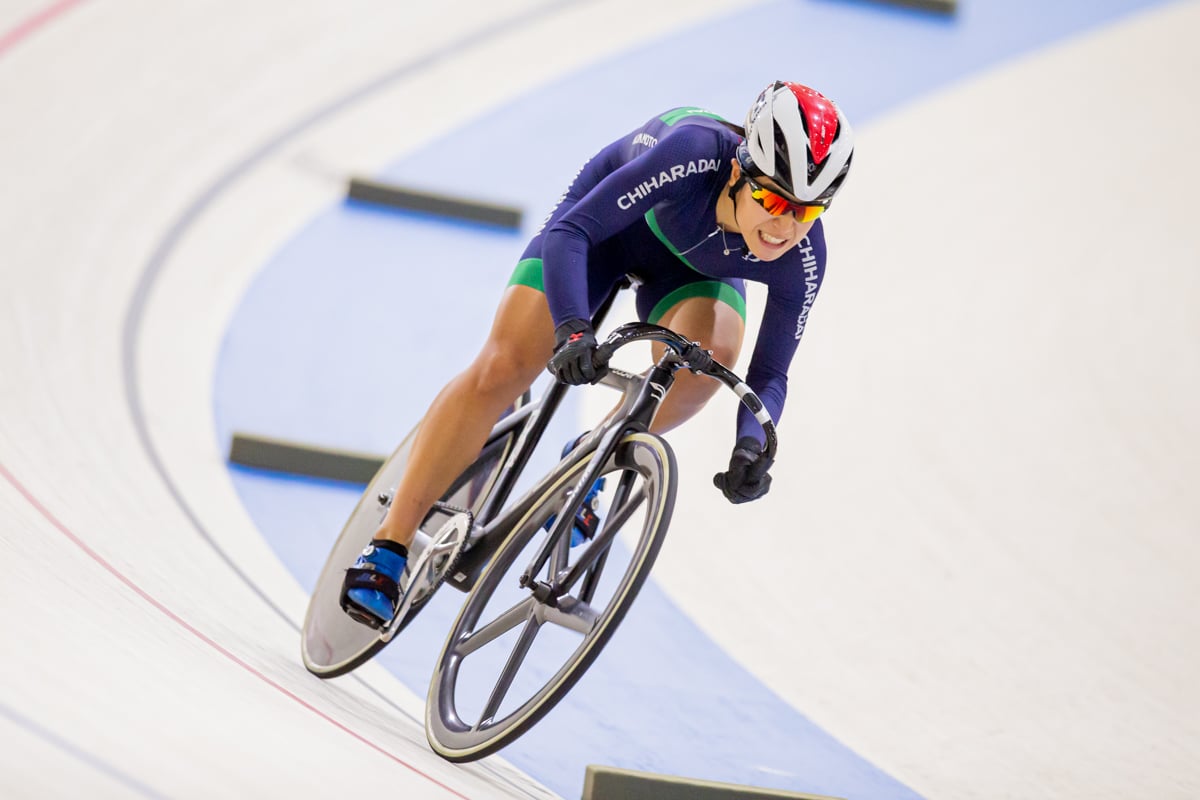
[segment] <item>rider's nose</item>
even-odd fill
[[[781,238],[788,238],[792,233],[796,224],[795,217],[791,214],[784,214],[777,217],[773,217],[768,224],[768,229],[771,234]]]

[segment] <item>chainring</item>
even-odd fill
[[[456,566],[469,539],[473,523],[473,515],[467,511],[462,511],[450,517],[414,558],[410,559],[400,580],[402,599],[391,622],[381,631],[381,639],[388,642],[401,627],[408,614],[423,605],[443,583],[446,577]]]

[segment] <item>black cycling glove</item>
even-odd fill
[[[547,370],[559,380],[570,385],[578,385],[597,382],[607,371],[607,366],[598,362],[596,356],[597,344],[591,324],[581,319],[571,319],[556,327],[555,334],[557,343],[554,354],[547,364]]]
[[[771,484],[771,477],[768,472],[774,460],[765,457],[758,441],[752,437],[747,436],[739,439],[732,453],[728,471],[714,475],[714,485],[722,491],[727,500],[735,504],[739,504],[760,498],[768,492]]]

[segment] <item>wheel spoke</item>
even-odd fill
[[[523,599],[513,606],[479,629],[465,635],[456,642],[453,652],[460,657],[465,657],[502,636],[530,618],[532,610],[536,602],[535,598],[530,596]]]
[[[541,622],[535,618],[529,618],[505,665],[481,715],[480,719],[474,729],[479,730],[487,726],[492,721],[514,680],[540,628]]]

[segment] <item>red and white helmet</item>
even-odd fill
[[[784,191],[805,203],[828,205],[846,178],[853,155],[853,133],[845,117],[833,102],[815,90],[796,83],[777,81],[763,90],[747,114],[745,125],[745,139],[738,147],[737,156],[742,169],[754,177],[769,177]]]

